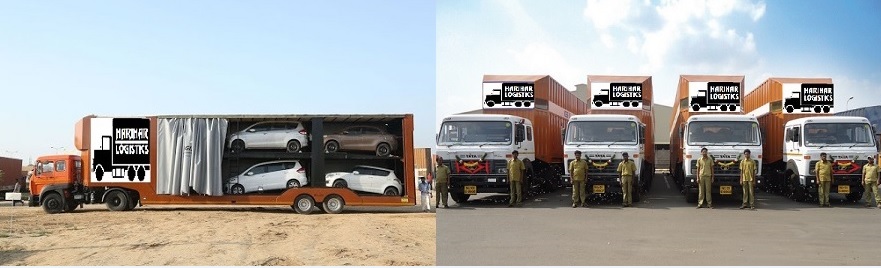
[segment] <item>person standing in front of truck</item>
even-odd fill
[[[816,163],[814,170],[815,174],[817,174],[817,179],[819,202],[819,207],[831,207],[829,200],[829,196],[832,180],[832,163],[829,161],[827,161],[827,154],[824,152],[820,154],[821,160]]]
[[[418,186],[418,188],[421,194],[421,200],[423,208],[423,212],[429,212],[430,210],[430,202],[431,194],[430,185],[427,181],[426,183],[425,177],[420,177],[420,182]]]
[[[442,157],[438,156],[436,160],[437,164],[435,171],[436,189],[437,195],[435,208],[439,208],[442,202],[444,208],[448,208],[448,193],[449,189],[448,184],[451,171],[449,167],[444,164]]]
[[[636,168],[635,163],[629,159],[628,153],[622,153],[623,161],[618,165],[617,170],[620,176],[621,182],[622,187],[623,199],[622,207],[628,207],[632,206],[632,188],[633,178]]]
[[[508,161],[507,167],[509,184],[510,186],[510,199],[508,207],[511,207],[515,205],[520,206],[522,205],[522,191],[521,182],[522,176],[526,168],[522,161],[518,159],[519,152],[515,149],[512,153],[512,159]]]
[[[872,157],[868,157],[868,162],[863,168],[863,181],[865,196],[866,207],[870,207],[873,198],[877,207],[881,209],[881,195],[879,195],[879,185],[878,181],[879,173],[879,169],[877,165],[875,165]]]
[[[575,160],[571,161],[569,165],[569,172],[572,177],[572,184],[573,190],[572,199],[573,203],[571,207],[576,208],[578,205],[579,200],[582,207],[586,207],[586,180],[588,164],[586,160],[581,159],[582,152],[578,150],[574,152],[575,156]]]
[[[707,148],[701,148],[701,158],[697,162],[697,169],[698,173],[697,180],[699,191],[698,204],[697,209],[701,208],[704,204],[705,200],[708,208],[713,209],[712,200],[712,186],[714,175],[713,167],[714,163],[711,157],[709,156]]]
[[[755,200],[754,191],[755,183],[754,185],[755,175],[757,171],[756,164],[751,158],[751,151],[747,148],[743,153],[744,158],[740,162],[740,169],[741,173],[740,178],[740,183],[742,187],[743,191],[743,197],[742,204],[740,209],[744,209],[749,205],[750,209],[755,210]]]

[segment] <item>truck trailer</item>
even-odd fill
[[[632,100],[635,104],[612,107],[595,107],[586,114],[572,117],[568,124],[564,146],[565,170],[564,181],[571,183],[567,165],[574,159],[574,152],[579,149],[589,162],[588,179],[587,188],[594,194],[621,193],[621,187],[616,170],[624,152],[628,153],[637,166],[634,197],[638,201],[641,193],[649,190],[654,172],[655,155],[654,146],[654,117],[651,110],[653,102],[651,76],[604,76],[588,75],[587,96],[592,96],[591,92],[598,91],[603,92],[612,89],[618,93],[627,93],[639,96],[638,100]],[[588,102],[598,102],[595,98]]]
[[[465,202],[473,195],[480,193],[509,193],[506,162],[511,156],[512,151],[517,150],[527,167],[523,183],[525,195],[540,190],[552,190],[562,186],[563,162],[562,130],[571,115],[587,113],[589,106],[548,75],[484,75],[483,84],[515,83],[532,85],[534,89],[535,104],[529,109],[520,108],[508,109],[503,107],[487,108],[463,114],[451,115],[443,119],[437,138],[437,156],[442,157],[451,170],[450,191],[452,199],[459,203]]]
[[[2,172],[2,176],[0,176],[0,194],[7,192],[12,192],[16,183],[21,178],[22,164],[22,160],[14,158],[0,157],[0,172]],[[21,185],[21,188],[24,189],[25,185]]]
[[[760,159],[762,154],[762,138],[755,116],[744,115],[741,108],[743,76],[680,75],[677,98],[673,108],[674,114],[671,125],[670,140],[670,170],[675,182],[682,190],[688,202],[696,202],[698,195],[696,179],[696,163],[702,148],[706,148],[713,159],[715,176],[712,193],[724,195],[732,195],[741,188],[739,181],[740,172],[738,164],[745,149],[749,149],[753,155]],[[725,108],[711,109],[700,109],[695,113],[693,103],[688,103],[694,96],[707,93],[726,95],[713,97],[720,99],[736,99],[736,102],[725,104]],[[757,184],[761,184],[761,172],[757,176]],[[761,170],[761,162],[757,162],[757,168]]]
[[[316,209],[330,213],[339,213],[347,206],[413,206],[416,199],[413,142],[413,115],[171,115],[136,117],[107,117],[87,116],[77,121],[74,142],[81,155],[40,156],[37,161],[36,173],[30,181],[31,193],[30,206],[42,206],[47,213],[70,212],[85,204],[105,203],[110,210],[123,211],[146,205],[289,205],[298,213],[309,214]],[[284,150],[252,150],[235,153],[225,149],[229,135],[261,121],[286,121],[303,123],[312,137],[311,143],[322,144],[324,133],[339,130],[351,125],[382,127],[400,136],[403,142],[400,149],[387,156],[380,156],[370,153],[326,152],[320,149],[307,152],[288,152]],[[326,187],[330,172],[347,172],[354,169],[353,174],[363,166],[371,166],[380,173],[385,169],[387,174],[371,174],[396,179],[401,188],[381,194],[366,192],[347,185]],[[230,186],[241,182],[244,176],[258,177],[262,172],[272,172],[277,165],[279,170],[301,168],[289,174],[305,174],[308,184],[293,184],[277,189],[268,187],[280,182],[263,182],[255,192],[231,191]],[[46,166],[55,166],[49,173],[43,171]],[[263,165],[277,162],[283,163],[276,165]],[[106,171],[112,174],[100,174]]]
[[[816,196],[816,189],[815,175],[812,170],[821,152],[826,152],[834,164],[832,192],[844,193],[851,201],[861,198],[862,188],[859,183],[862,173],[861,167],[867,162],[867,157],[876,155],[877,151],[873,128],[865,117],[832,116],[826,109],[809,109],[805,110],[789,109],[787,103],[792,92],[801,92],[814,95],[811,99],[823,101],[818,104],[827,105],[835,100],[831,92],[801,89],[833,88],[833,81],[829,78],[769,78],[744,98],[744,108],[752,115],[756,116],[764,134],[764,153],[762,159],[765,178],[764,187],[770,192],[778,193],[797,200],[807,200]]]

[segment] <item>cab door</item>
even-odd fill
[[[51,160],[38,160],[35,166],[34,174],[32,180],[33,185],[31,190],[32,194],[40,194],[45,186],[52,184],[56,180],[55,171],[55,162]]]

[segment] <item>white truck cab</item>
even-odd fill
[[[868,157],[875,157],[878,151],[874,135],[875,132],[868,119],[861,117],[839,116],[824,116],[822,117],[809,117],[792,120],[786,123],[784,129],[784,154],[783,158],[786,166],[784,173],[784,182],[796,200],[805,200],[809,197],[816,197],[817,189],[817,177],[814,168],[820,157],[821,152],[827,154],[827,161],[833,162],[832,175],[833,179],[830,193],[844,194],[848,200],[853,201],[859,200],[862,196],[863,190],[861,182],[862,176],[862,166],[866,164]]]
[[[617,171],[618,164],[622,162],[623,158],[622,154],[626,152],[637,167],[636,174],[643,174],[642,170],[646,165],[642,161],[645,151],[644,125],[637,117],[630,115],[597,115],[577,115],[570,118],[565,132],[564,143],[564,165],[565,169],[564,182],[571,185],[571,174],[569,174],[569,163],[575,159],[575,151],[580,151],[583,159],[588,160],[588,171],[587,192],[595,194],[622,193],[621,185]],[[634,201],[639,201],[639,187],[634,187]],[[642,182],[635,181],[633,185],[642,185]],[[635,180],[646,180],[637,176]]]
[[[683,170],[685,179],[683,185],[687,202],[696,202],[698,195],[696,179],[697,171],[697,161],[701,156],[701,149],[705,147],[714,161],[714,174],[713,193],[724,195],[731,195],[742,188],[739,182],[740,176],[739,164],[744,150],[749,149],[751,153],[751,158],[756,162],[757,174],[757,184],[761,184],[762,176],[762,136],[756,117],[751,115],[692,115],[687,121],[681,132],[683,151]]]
[[[507,160],[511,155],[512,151],[517,150],[520,158],[529,169],[531,165],[531,161],[535,160],[535,145],[532,122],[524,118],[510,115],[484,114],[471,114],[469,115],[452,115],[443,119],[437,138],[437,156],[442,157],[444,162],[451,169],[450,186],[450,192],[452,199],[458,203],[465,202],[472,195],[479,193],[509,193],[509,183],[507,179]],[[528,185],[523,184],[525,190]]]

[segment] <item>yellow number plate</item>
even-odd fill
[[[593,191],[593,193],[600,194],[606,193],[605,192],[605,185],[593,185],[592,189]]]
[[[849,194],[850,192],[850,186],[848,185],[839,185],[838,188],[838,193],[843,194]]]
[[[477,193],[477,186],[464,186],[464,193],[470,195],[476,195]]]
[[[720,186],[720,194],[725,195],[731,195],[732,193],[732,186]]]

